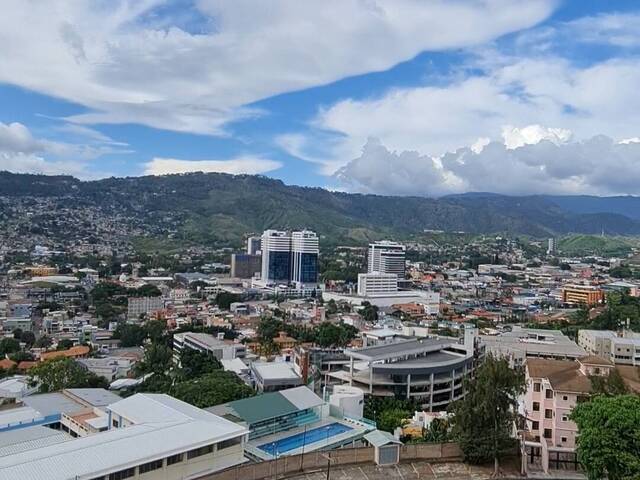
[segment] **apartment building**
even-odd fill
[[[578,331],[578,344],[582,347],[590,354],[599,356],[608,359],[614,364],[640,366],[640,334],[628,330],[624,330],[619,334],[616,332],[604,330],[585,330]]]
[[[179,361],[180,355],[183,349],[187,348],[208,354],[220,360],[224,359],[228,360],[236,358],[244,358],[246,354],[246,349],[243,344],[230,341],[225,341],[223,335],[219,338],[209,334],[194,332],[174,333],[173,342],[174,360]]]
[[[127,318],[130,320],[138,320],[141,315],[164,309],[164,302],[163,297],[157,296],[155,297],[132,297],[128,298]]]
[[[406,247],[399,243],[388,241],[378,241],[370,244],[368,250],[368,273],[375,273],[392,274],[396,275],[398,279],[402,280],[405,276],[405,257]]]

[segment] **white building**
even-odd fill
[[[244,462],[244,445],[248,430],[242,426],[163,394],[138,394],[111,404],[106,409],[108,417],[108,430],[76,438],[62,435],[51,437],[45,442],[29,441],[17,445],[0,458],[0,478],[28,480],[69,480],[107,480],[133,478],[150,478],[166,480],[193,479],[240,464]]]
[[[288,282],[290,273],[290,263],[291,237],[290,233],[284,231],[270,230],[266,230],[263,234],[261,239],[262,261],[261,280],[265,282]]]
[[[164,302],[163,298],[159,296],[153,297],[132,297],[128,298],[128,303],[127,318],[133,320],[138,320],[142,314],[145,314],[164,309]]]
[[[224,341],[223,335],[219,338],[209,334],[194,332],[174,333],[173,342],[174,358],[178,361],[184,348],[189,348],[201,352],[209,354],[219,360],[230,360],[236,358],[244,358],[246,354],[246,349],[243,344]]]
[[[247,254],[250,255],[259,255],[261,251],[261,237],[257,236],[252,236],[247,238]]]
[[[388,273],[372,272],[374,273],[358,274],[358,295],[363,296],[384,296],[398,292],[398,276],[393,273]]]
[[[329,398],[329,404],[337,409],[341,415],[355,419],[360,419],[363,417],[364,401],[364,392],[360,388],[347,385],[335,385],[333,388],[333,392]]]
[[[405,275],[405,253],[406,249],[404,245],[395,242],[387,241],[380,241],[369,244],[368,257],[368,273],[372,273],[376,272],[388,274],[393,273],[400,279],[404,279]]]
[[[620,337],[616,332],[604,330],[580,330],[578,333],[578,344],[586,350],[590,355],[596,355],[609,360],[614,364],[640,366],[640,334],[625,329]]]
[[[315,232],[304,230],[302,231],[296,231],[292,232],[291,237],[292,242],[291,246],[292,258],[292,282],[303,285],[316,285],[318,280],[318,266],[319,244],[318,238]]]

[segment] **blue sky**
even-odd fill
[[[640,61],[640,7],[633,1],[486,0],[482,1],[378,0],[201,0],[7,1],[0,22],[0,170],[74,175],[81,178],[176,173],[198,170],[266,174],[289,183],[368,193],[434,195],[481,190],[513,194],[550,193],[637,194],[640,183]]]

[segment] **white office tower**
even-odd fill
[[[556,252],[557,247],[557,243],[555,238],[549,238],[548,240],[548,244],[547,253],[548,255]]]
[[[368,273],[372,273],[376,272],[388,274],[395,274],[400,279],[404,279],[405,275],[405,246],[396,242],[386,241],[381,241],[369,244],[368,257]]]
[[[290,278],[291,268],[291,236],[287,231],[267,230],[263,234],[261,240],[262,260],[261,279],[266,282],[273,283],[288,283]]]
[[[292,266],[292,282],[304,285],[317,284],[318,278],[318,266],[319,244],[318,238],[315,232],[306,230],[301,231],[292,231],[291,238]]]
[[[388,273],[372,272],[374,273],[358,274],[358,295],[365,297],[385,296],[399,292],[398,291],[398,276],[394,273]]]
[[[257,255],[260,253],[261,249],[261,237],[257,236],[252,236],[247,238],[247,254],[250,255]]]

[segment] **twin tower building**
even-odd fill
[[[278,284],[279,283],[293,284],[303,286],[316,285],[318,281],[318,265],[319,243],[318,237],[315,232],[307,230],[289,232],[274,230],[266,230],[261,237],[260,247],[262,255],[261,272],[261,278],[263,282]]]

